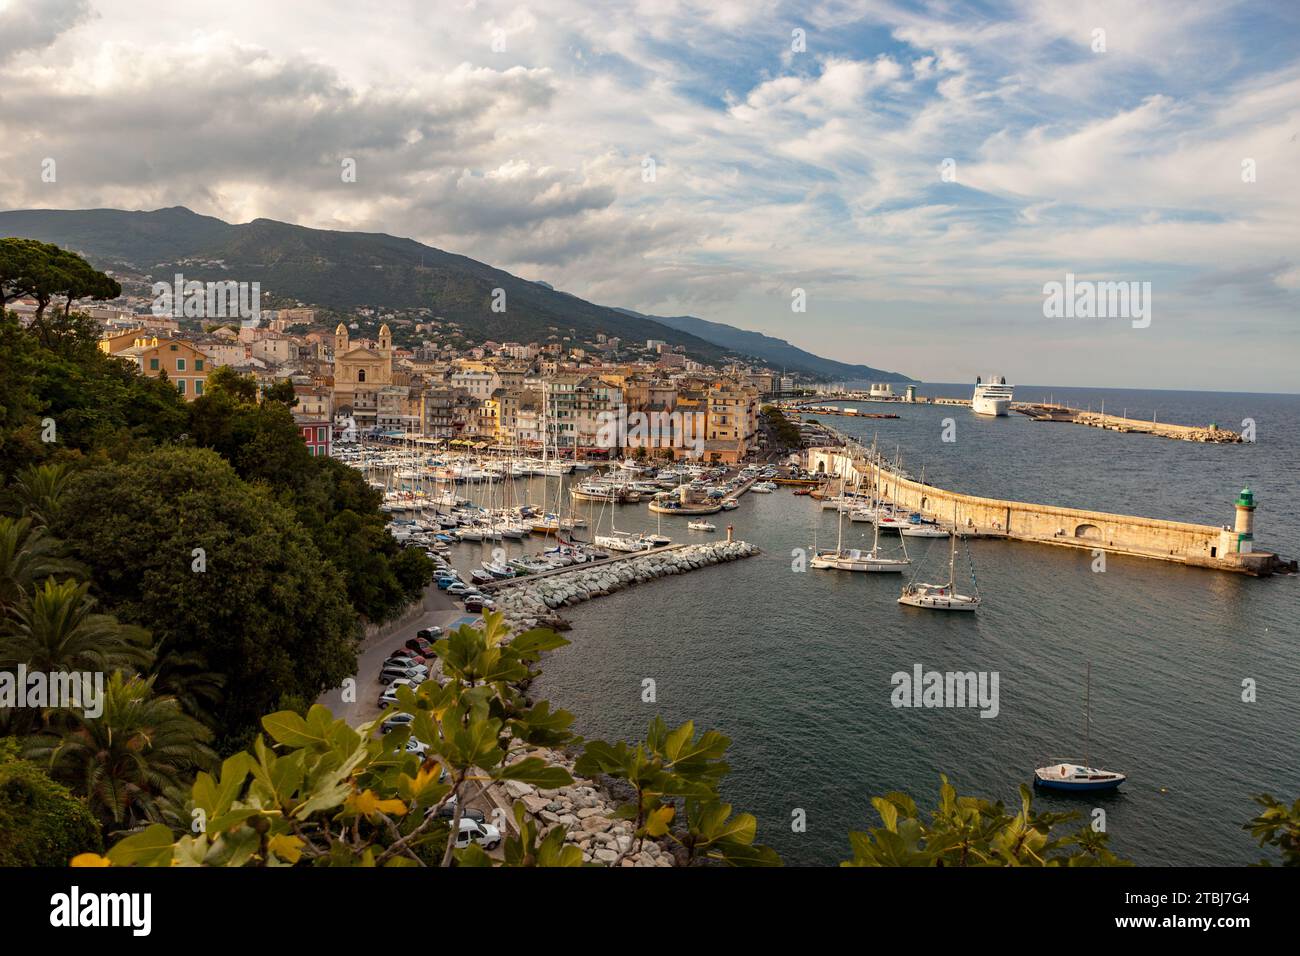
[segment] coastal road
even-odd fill
[[[383,688],[378,682],[378,674],[382,663],[393,650],[415,635],[420,628],[438,626],[444,629],[463,618],[478,619],[476,615],[468,615],[456,601],[434,585],[430,585],[424,596],[424,614],[408,622],[382,630],[379,636],[370,639],[358,652],[357,671],[353,676],[356,692],[354,701],[343,700],[342,688],[335,688],[321,695],[317,702],[329,708],[336,718],[341,717],[354,727],[379,715],[377,700]]]

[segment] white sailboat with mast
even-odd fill
[[[911,563],[906,553],[906,547],[904,542],[901,558],[885,557],[880,555],[879,526],[875,526],[872,550],[843,549],[842,533],[844,514],[842,509],[837,515],[837,548],[833,551],[819,551],[814,548],[814,557],[809,561],[810,567],[871,573],[900,573]],[[843,476],[841,482],[841,497],[843,493]]]
[[[917,582],[915,578],[903,588],[897,603],[925,609],[942,611],[975,612],[982,602],[976,586],[976,594],[966,595],[958,593],[955,586],[955,563],[958,538],[956,509],[954,505],[953,526],[951,532],[949,575],[947,583],[935,583]],[[972,582],[974,585],[974,573],[972,564]]]
[[[1082,765],[1071,761],[1064,761],[1035,769],[1034,786],[1068,792],[1089,792],[1114,790],[1127,779],[1125,774],[1091,767],[1089,757],[1090,733],[1090,660],[1086,669],[1085,698],[1085,735],[1084,758]]]

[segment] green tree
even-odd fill
[[[51,780],[38,765],[21,759],[18,740],[0,738],[0,867],[65,867],[73,857],[85,853],[100,853],[103,846],[98,823],[87,807],[64,786]]]
[[[64,547],[42,527],[35,525],[30,518],[15,518],[0,516],[0,632],[12,612],[32,594],[39,583],[53,576],[69,576],[77,574],[81,566],[64,556]]]
[[[298,399],[295,392],[293,382],[286,378],[277,381],[263,391],[263,401],[277,402],[291,408],[298,404]]]
[[[13,611],[11,624],[0,637],[0,667],[11,668],[23,663],[29,670],[42,672],[81,671],[100,672],[146,664],[150,661],[148,632],[138,627],[122,624],[109,614],[94,613],[95,599],[88,594],[89,582],[57,581],[50,578]]]
[[[393,574],[404,595],[412,595],[420,593],[432,583],[434,565],[424,552],[417,548],[401,548],[391,563]]]
[[[926,821],[909,795],[895,792],[871,800],[884,825],[867,831],[848,834],[854,857],[841,866],[874,867],[878,866],[973,867],[996,866],[1130,866],[1107,848],[1108,835],[1085,826],[1073,833],[1061,835],[1052,829],[1077,818],[1077,813],[1035,813],[1032,809],[1032,794],[1027,786],[1020,786],[1021,804],[1017,813],[1008,812],[1002,803],[959,795],[942,774],[939,805]]]
[[[122,454],[134,443],[160,443],[177,441],[186,430],[188,411],[176,389],[162,380],[141,376],[133,365],[98,351],[96,331],[79,326],[55,337],[51,345],[42,345],[32,332],[21,328],[10,315],[0,322],[0,454],[0,477],[8,477],[29,465],[54,457],[99,452]],[[47,423],[53,426],[53,436],[47,434]]]
[[[65,462],[28,467],[19,473],[9,491],[9,497],[17,514],[31,518],[38,526],[47,527],[56,520],[60,503],[71,472]]]
[[[37,309],[33,316],[32,326],[43,346],[51,346],[58,336],[78,326],[72,317],[72,303],[81,299],[103,300],[117,298],[121,293],[120,284],[105,274],[95,269],[80,256],[54,245],[31,240],[11,238],[0,240],[0,300],[5,301],[20,296],[30,296],[37,301]],[[63,298],[62,314],[48,319],[46,314],[51,301]]]
[[[203,660],[197,666],[224,680],[224,697],[214,714],[226,737],[221,747],[242,746],[261,715],[274,709],[284,694],[311,700],[354,672],[358,624],[337,571],[322,555],[288,509],[266,489],[248,485],[215,452],[173,447],[140,452],[122,463],[111,463],[79,472],[69,486],[59,531],[88,568],[96,589],[121,620],[147,626],[169,655],[196,654]]]
[[[31,738],[25,756],[49,767],[50,776],[86,800],[91,811],[107,829],[133,828],[161,816],[160,800],[169,789],[176,788],[215,758],[208,745],[212,732],[183,711],[176,699],[154,694],[153,680],[114,672],[105,684],[102,715],[92,718],[77,710],[67,711],[51,731]]]
[[[205,395],[191,403],[189,435],[196,444],[218,451],[245,481],[264,483],[285,506],[293,510],[320,550],[343,576],[351,605],[369,621],[382,621],[394,616],[430,582],[423,572],[418,558],[401,558],[401,549],[386,528],[386,520],[378,508],[381,498],[356,470],[330,459],[310,455],[291,413],[282,400],[260,400],[255,381],[223,367]],[[400,559],[402,575],[397,574]]]

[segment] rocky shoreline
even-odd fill
[[[760,549],[745,542],[733,541],[694,545],[653,553],[591,568],[578,567],[568,572],[500,588],[494,596],[513,634],[536,627],[568,626],[555,613],[560,607],[571,606],[640,583],[757,555]],[[608,786],[576,776],[573,785],[555,789],[538,789],[524,783],[508,780],[488,794],[498,805],[511,806],[520,799],[537,823],[542,837],[558,826],[566,829],[565,842],[581,848],[584,862],[617,867],[670,867],[679,864],[669,843],[647,839],[637,842],[632,821],[614,819],[620,800],[611,794]],[[574,756],[564,751],[536,748],[521,756],[535,756],[573,772]]]

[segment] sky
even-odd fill
[[[970,3],[879,0],[662,0],[549,0],[545,3],[282,0],[0,0],[0,208],[186,207],[236,223],[264,217],[312,226],[405,235],[599,302],[659,315],[690,314],[774,335],[826,356],[949,383],[997,374],[1014,383],[1300,392],[1300,3],[1175,0]],[[1081,283],[1151,283],[1148,316],[1047,317],[1044,287],[1071,274]],[[55,159],[55,181],[41,177],[45,159]]]

